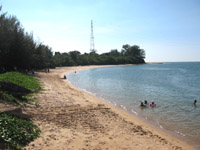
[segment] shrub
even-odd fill
[[[21,119],[17,117],[5,114],[0,114],[0,142],[3,143],[7,144],[13,148],[16,149],[21,149],[21,148],[29,143],[39,136],[40,132],[40,129],[35,125],[31,122],[26,120]]]

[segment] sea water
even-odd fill
[[[152,124],[156,127],[169,132],[180,137],[190,144],[200,149],[200,62],[183,62],[181,63],[175,63],[153,64],[123,66],[99,68],[81,71],[67,75],[70,82],[77,87],[93,94],[108,101],[114,105],[119,107],[127,111]],[[142,109],[140,106],[140,102],[146,100],[150,103],[152,101],[156,103],[155,109],[150,107]],[[197,101],[197,106],[192,105],[195,98]]]

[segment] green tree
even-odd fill
[[[145,51],[143,49],[139,49],[141,48],[137,45],[129,46],[131,45],[125,44],[127,45],[123,45],[122,48],[123,48],[121,52],[121,55],[126,57],[126,62],[129,63],[138,63],[136,64],[141,63],[145,63],[144,59],[145,57]]]
[[[40,68],[52,67],[54,66],[52,50],[48,46],[41,44],[36,44],[36,43],[33,38],[33,34],[25,33],[23,28],[21,24],[15,16],[7,16],[7,13],[3,13],[2,11],[2,7],[0,7],[0,69],[3,67],[7,69],[7,70],[11,70],[15,67],[20,70],[24,70],[30,68]]]
[[[53,67],[54,62],[53,61],[53,54],[51,48],[48,47],[48,46],[41,44],[39,44],[34,52],[33,57],[34,62],[33,67],[34,68],[40,69],[44,68],[48,68]]]
[[[73,66],[74,65],[78,65],[79,63],[79,57],[81,53],[79,51],[73,50],[75,51],[71,51],[70,50],[69,55],[72,59],[74,62]]]

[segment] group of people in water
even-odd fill
[[[140,107],[144,107],[142,108],[147,107],[148,107],[148,103],[145,99],[144,101],[141,102]],[[149,105],[151,107],[155,107],[157,105],[153,102],[152,101]],[[197,104],[197,100],[194,100],[193,104],[196,106]]]
[[[148,102],[145,100],[146,101],[142,101],[140,105],[140,107],[147,107],[148,105]],[[149,105],[151,107],[155,107],[157,105],[153,102],[152,101]]]

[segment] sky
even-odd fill
[[[16,16],[26,31],[33,34],[35,40],[51,47],[53,52],[68,52],[76,49],[82,53],[90,53],[91,21],[93,19],[93,31],[95,47],[98,54],[108,52],[113,49],[117,49],[121,51],[123,45],[127,44],[132,45],[139,45],[141,49],[144,49],[146,53],[146,62],[166,62],[189,61],[200,61],[200,0],[0,0],[0,5],[2,5],[2,11],[6,12],[10,15]]]

